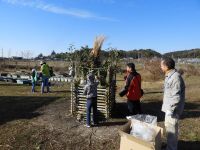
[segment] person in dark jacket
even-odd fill
[[[37,71],[34,69],[33,68],[31,73],[32,87],[32,93],[36,92],[35,91],[35,88],[37,80]]]
[[[91,109],[93,109],[93,121],[94,125],[97,125],[98,124],[97,111],[97,90],[98,82],[95,82],[95,77],[93,73],[89,73],[87,77],[87,83],[84,88],[83,94],[86,95],[87,101],[87,114],[86,123],[86,127],[90,127],[91,125],[90,121],[91,119],[90,120],[91,116],[90,118],[91,113]]]
[[[141,88],[141,76],[138,72],[137,74],[134,63],[128,63],[127,66],[127,76],[125,78],[125,86],[120,92],[119,94],[122,98],[125,94],[127,97],[127,103],[130,116],[131,115],[140,114],[141,112],[140,98],[142,97]]]

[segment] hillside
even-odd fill
[[[166,53],[162,55],[162,54],[154,50],[150,49],[136,49],[127,51],[125,50],[120,50],[112,49],[102,50],[101,52],[101,56],[104,58],[113,57],[113,55],[117,56],[120,60],[122,58],[135,58],[133,59],[142,58],[150,58],[157,57],[159,58],[164,56],[168,57],[179,58],[200,58],[200,48],[196,48],[196,49],[187,50],[177,51]],[[81,49],[79,50],[74,50],[73,52],[59,53],[55,53],[53,50],[52,54],[44,58],[50,58],[66,60],[76,59],[80,59],[82,61],[87,60],[92,49],[87,46],[85,47],[81,47]],[[117,55],[116,54],[117,51]],[[37,56],[36,58],[38,58]]]
[[[140,58],[146,58],[161,57],[162,55],[158,52],[154,51],[156,50],[148,49],[131,50],[127,51],[123,50],[110,49],[106,49],[108,50],[103,50],[101,51],[101,55],[103,58],[112,57],[113,57],[114,54],[116,57],[116,52],[118,53],[117,56],[119,58],[129,58],[131,57],[135,59]],[[76,58],[80,59],[81,60],[88,59],[91,48],[87,47],[81,47],[81,49],[79,50],[75,50],[74,52],[68,53],[70,52],[62,53],[57,53],[56,55],[55,51],[52,56],[52,54],[47,57],[52,58],[63,59],[70,60]]]
[[[189,50],[177,51],[163,54],[165,55],[163,56],[166,56],[176,58],[200,58],[200,50],[198,47],[197,49],[193,49]]]

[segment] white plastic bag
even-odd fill
[[[157,117],[155,116],[143,114],[136,114],[138,115],[128,116],[126,117],[128,120],[135,119],[140,121],[143,122],[151,124],[157,126]]]
[[[130,134],[136,137],[146,141],[151,142],[155,139],[156,132],[154,128],[151,126],[153,125],[157,126],[157,118],[158,117],[149,115],[143,114],[136,114],[138,115],[128,116],[127,115],[127,119],[130,120],[131,120],[131,129],[132,127]],[[146,123],[143,123],[144,122]]]
[[[154,141],[156,133],[155,129],[150,125],[142,123],[142,122],[135,120],[134,120],[131,125],[132,128],[130,134],[136,137],[146,141],[150,142]]]

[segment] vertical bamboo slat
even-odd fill
[[[105,121],[109,119],[112,115],[115,105],[115,101],[116,83],[116,77],[114,72],[112,68],[109,68],[108,73],[108,86],[106,87],[98,87],[97,92],[98,96],[97,97],[97,109],[98,117],[100,121]],[[81,85],[74,85],[76,84],[72,82],[71,89],[71,112],[73,116],[74,116],[79,120],[85,121],[86,119],[86,96],[83,95],[83,86]]]

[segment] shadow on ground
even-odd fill
[[[152,91],[150,92],[145,92],[145,96],[147,94],[160,94],[164,92],[162,91]]]
[[[161,111],[161,107],[162,103],[160,102],[142,102],[141,105],[142,109],[142,113],[145,114],[153,115],[158,117],[158,122],[163,121],[164,117],[164,113],[162,112]],[[126,102],[121,102],[123,103],[116,103],[115,110],[112,116],[112,118],[116,118],[120,119],[121,117],[121,119],[126,118],[129,114]]]
[[[200,102],[194,101],[195,102],[190,101],[192,102],[186,102],[185,105],[184,111],[182,116],[181,119],[190,118],[199,118],[200,116]]]
[[[60,97],[39,97],[21,96],[17,97],[7,96],[0,96],[0,125],[1,125],[7,122],[19,119],[31,119],[40,115],[42,115],[38,112],[36,112],[37,109],[41,107],[49,104],[58,99]]]
[[[127,121],[120,121],[116,122],[118,121],[114,121],[112,122],[103,122],[99,124],[98,123],[98,127],[100,127],[107,126],[105,127],[116,126],[123,125],[127,123]]]
[[[162,101],[157,101],[153,100],[151,101],[141,102],[142,112],[143,114],[147,114],[157,116],[158,122],[164,121],[164,114],[161,110],[162,105]],[[200,117],[200,103],[193,101],[195,102],[190,101],[192,102],[186,102],[185,105],[184,111],[181,117],[181,119],[188,118],[196,118]],[[129,115],[129,114],[126,102],[122,102],[120,103],[116,103],[115,109],[113,114],[112,117],[113,118],[124,118]]]
[[[158,117],[158,121],[163,121],[164,119],[164,114],[161,110],[162,106],[162,101],[152,101],[148,102],[142,103],[143,112],[149,114],[154,115]],[[180,119],[191,118],[199,118],[200,116],[200,103],[195,101],[186,102],[188,101],[186,101],[183,114],[182,115]]]
[[[72,91],[68,90],[58,90],[60,91],[56,90],[58,91],[52,91],[49,93],[70,93]]]
[[[200,148],[200,141],[184,141],[180,140],[178,144],[178,150],[199,150]]]

